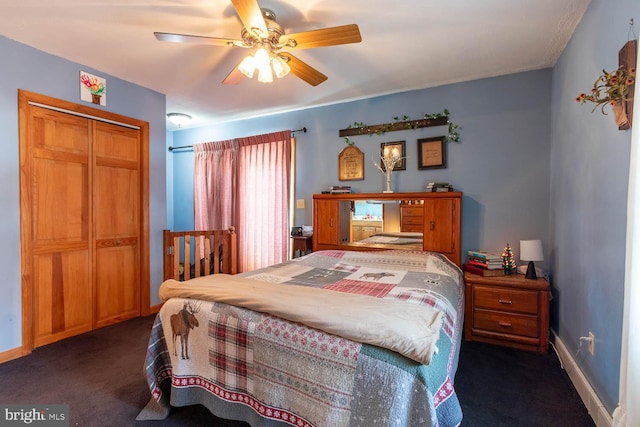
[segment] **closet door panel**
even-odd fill
[[[32,106],[32,125],[30,129],[30,189],[32,272],[34,293],[33,306],[34,319],[33,326],[34,345],[39,346],[90,330],[92,326],[92,293],[90,231],[91,213],[89,195],[90,181],[89,164],[91,129],[87,119]]]
[[[134,242],[124,242],[119,246],[111,247],[98,243],[98,257],[95,268],[96,276],[99,280],[96,289],[95,311],[96,315],[96,327],[100,327],[128,318],[139,316],[140,312],[138,269],[137,264],[137,245],[130,244]]]
[[[140,212],[139,135],[138,131],[104,123],[95,123],[94,139],[93,212],[94,219],[95,277],[95,322],[98,327],[140,315],[140,274],[139,270],[140,250]]]
[[[34,280],[35,292],[38,297],[35,301],[34,320],[35,330],[34,343],[36,347],[92,330],[92,313],[91,276],[89,268],[89,259],[87,250],[79,247],[79,250],[67,250],[34,255]]]

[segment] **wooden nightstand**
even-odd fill
[[[494,277],[485,277],[466,272],[465,276],[466,290],[464,333],[465,340],[480,341],[543,353],[548,353],[549,331],[549,313],[550,287],[548,282],[542,278],[532,280],[518,274]]]
[[[296,258],[299,251],[300,255],[297,256],[303,256],[311,252],[312,252],[312,236],[290,236],[293,240],[292,251],[293,249],[293,258]]]

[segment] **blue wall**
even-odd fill
[[[393,132],[382,135],[351,137],[365,155],[365,180],[347,182],[355,192],[381,192],[385,185],[384,178],[372,163],[378,154],[381,142],[406,140],[407,170],[393,172],[392,187],[394,191],[422,191],[429,181],[450,181],[458,191],[463,191],[462,250],[481,248],[500,252],[508,242],[517,250],[519,239],[540,238],[546,248],[548,230],[549,164],[551,69],[536,71],[392,95],[278,115],[174,132],[173,143],[178,146],[287,129],[308,128],[307,134],[297,134],[297,178],[295,199],[306,199],[306,209],[296,209],[295,225],[312,224],[312,195],[338,183],[338,154],[347,145],[337,132],[356,121],[374,124],[392,122],[394,116],[422,117],[426,113],[435,113],[447,108],[451,113],[451,121],[460,125],[461,143],[449,143],[447,147],[447,169],[417,170],[417,139],[446,134],[446,127]],[[193,226],[193,152],[176,150],[172,155],[174,159],[174,222],[176,229],[188,229]]]
[[[162,230],[166,225],[166,180],[165,176],[166,104],[164,95],[105,74],[98,71],[43,52],[0,36],[0,55],[3,59],[0,69],[0,128],[2,132],[2,154],[0,158],[0,181],[4,185],[0,195],[0,241],[4,242],[0,247],[0,269],[3,278],[0,282],[0,326],[0,352],[21,347],[22,327],[21,321],[22,311],[21,301],[20,214],[18,111],[17,98],[18,88],[80,104],[79,72],[83,70],[107,79],[107,107],[98,107],[112,112],[150,122],[150,244],[151,304],[158,304],[157,290],[162,279]]]
[[[587,354],[584,344],[576,358],[581,364],[581,369],[610,413],[616,407],[618,400],[622,327],[627,201],[631,131],[618,131],[611,112],[606,117],[597,111],[592,113],[592,106],[576,104],[575,97],[582,92],[588,92],[603,69],[612,70],[618,67],[618,50],[629,40],[629,18],[635,18],[637,36],[640,19],[640,3],[636,0],[593,0],[554,69],[553,76],[551,166],[550,254],[553,276],[554,299],[551,304],[555,315],[554,328],[573,355],[580,347],[579,338],[592,331],[596,336],[595,355]],[[636,108],[635,125],[640,124],[640,109]]]

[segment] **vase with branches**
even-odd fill
[[[401,157],[399,149],[396,147],[384,147],[380,157],[381,162],[380,164],[374,160],[373,162],[377,169],[385,176],[386,180],[386,189],[383,193],[392,193],[391,186],[391,176],[394,168],[400,164],[403,158]]]

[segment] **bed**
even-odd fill
[[[419,232],[384,232],[382,233],[377,233],[367,238],[351,243],[351,245],[387,249],[416,250],[421,251],[423,247],[423,233]]]
[[[457,367],[464,308],[464,285],[461,270],[441,254],[421,251],[381,251],[367,252],[334,250],[317,252],[276,265],[236,275],[215,274],[184,281],[167,279],[159,291],[164,302],[151,331],[144,372],[152,397],[138,416],[138,420],[163,419],[170,415],[171,406],[204,405],[216,416],[248,422],[252,427],[267,426],[456,426],[461,423],[462,413],[453,385]]]

